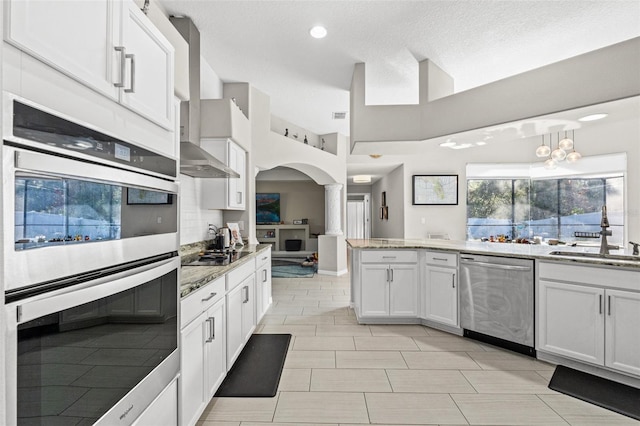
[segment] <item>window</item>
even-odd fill
[[[610,228],[613,234],[608,240],[613,244],[623,245],[624,233],[623,203],[624,179],[621,174],[604,177],[578,177],[551,179],[467,179],[467,240],[477,240],[494,236],[503,235],[513,238],[531,238],[538,236],[570,242],[578,240],[583,241],[583,237],[575,237],[575,232],[590,233],[600,232],[601,209],[603,205],[607,205]]]

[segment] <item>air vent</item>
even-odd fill
[[[347,112],[333,112],[332,114],[332,118],[336,120],[344,120],[346,117]]]

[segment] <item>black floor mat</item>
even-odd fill
[[[276,395],[290,340],[292,334],[253,334],[247,343],[216,393],[215,397],[272,397]]]
[[[549,388],[624,415],[635,419],[640,420],[640,389],[609,380],[560,365],[558,365],[549,384]]]

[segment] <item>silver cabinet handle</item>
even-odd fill
[[[267,271],[265,268],[263,271],[263,282],[266,282],[267,280]]]
[[[248,303],[249,299],[249,290],[248,286],[243,287],[243,289],[245,293],[245,298],[242,303]]]
[[[396,259],[396,256],[382,256],[383,259]]]
[[[201,300],[204,302],[210,300],[218,294],[214,292],[211,292],[209,296]]]
[[[390,280],[389,268],[387,268],[386,271],[386,281],[389,282]]]
[[[599,314],[602,314],[602,295],[599,295]]]
[[[390,282],[393,282],[394,280],[394,278],[393,269],[390,269]]]
[[[242,192],[238,191],[237,190],[236,201],[239,204],[243,203],[242,202]]]
[[[452,274],[452,288],[455,288],[455,284],[456,274],[454,274],[456,273]]]
[[[611,316],[611,297],[609,294],[608,299],[608,315]]]
[[[120,88],[120,87],[124,87],[124,77],[126,70],[125,66],[126,48],[123,46],[115,46],[114,49],[118,52],[120,53],[120,81],[115,83],[114,82],[114,86]]]
[[[131,79],[130,84],[130,88],[128,89],[124,89],[125,93],[135,93],[135,54],[125,54],[125,58],[127,58],[131,59],[131,70],[130,77]]]
[[[214,339],[214,318],[212,317],[210,317],[206,319],[206,321],[209,326],[209,336],[205,342],[205,343],[209,343],[213,341]]]
[[[440,258],[432,257],[432,260],[437,261],[449,262],[448,261],[448,259],[444,258]]]

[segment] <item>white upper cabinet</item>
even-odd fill
[[[173,47],[132,1],[125,1],[123,5],[122,28],[122,39],[121,46],[126,49],[126,53],[118,56],[125,56],[125,67],[120,67],[126,71],[122,77],[125,88],[121,91],[121,102],[128,107],[154,122],[168,129],[173,129],[173,57],[174,51]]]
[[[78,0],[62,1],[12,0],[5,2],[7,18],[4,40],[45,63],[168,130],[173,131],[173,74],[174,48],[140,10],[132,0]]]
[[[246,202],[246,151],[230,139],[201,139],[201,147],[240,175],[238,178],[227,178],[205,179],[202,182],[202,202],[206,209],[240,210],[245,210]]]
[[[115,56],[113,41],[119,33],[120,11],[121,3],[107,0],[85,1],[60,1],[13,0],[6,2],[5,40],[31,55],[88,86],[117,101],[120,90],[114,86],[114,62]]]

